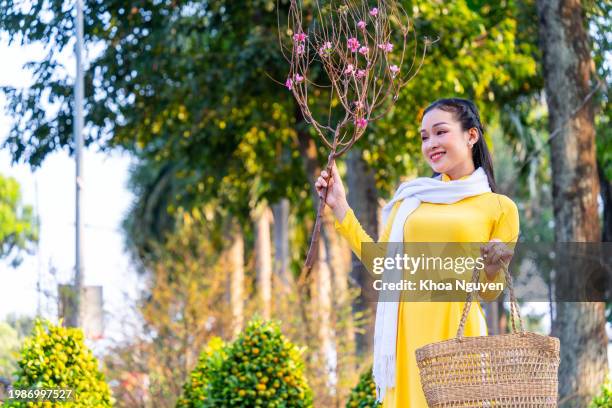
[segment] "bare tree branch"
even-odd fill
[[[326,168],[329,175],[334,161],[341,156],[363,136],[370,123],[385,116],[397,101],[400,91],[420,70],[428,48],[433,42],[425,38],[422,55],[417,62],[418,46],[416,33],[408,15],[401,5],[395,1],[379,0],[376,7],[369,9],[364,1],[351,0],[326,2],[314,1],[312,19],[306,28],[303,16],[303,3],[299,0],[291,0],[288,17],[288,31],[284,35],[279,24],[279,40],[281,49],[292,54],[288,57],[289,71],[285,85],[293,94],[306,122],[312,126],[324,144],[330,151]],[[305,264],[306,275],[310,271],[314,260],[321,224],[321,214],[324,208],[327,191],[325,188],[319,207],[311,242]],[[329,92],[329,108],[317,119],[318,111],[314,106],[319,106],[323,88]],[[310,76],[322,69],[331,85],[317,85]],[[407,62],[408,37],[411,31],[413,45],[412,58]],[[393,42],[401,38],[398,49]],[[337,123],[331,124],[332,119],[341,118]]]

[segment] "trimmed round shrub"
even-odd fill
[[[98,362],[89,349],[85,346],[83,333],[80,329],[60,327],[49,322],[37,320],[31,337],[26,338],[21,349],[16,373],[17,381],[12,385],[14,390],[27,389],[72,389],[71,399],[64,402],[59,401],[52,404],[48,401],[36,401],[32,404],[21,401],[12,400],[6,401],[4,407],[44,407],[51,406],[74,407],[112,407],[110,389],[98,367]]]
[[[588,408],[612,408],[612,380],[608,377],[602,385],[600,394],[595,397],[590,404]]]
[[[185,386],[185,396],[179,400],[179,407],[240,407],[293,408],[312,407],[312,392],[305,380],[301,355],[303,351],[290,342],[281,334],[278,324],[274,322],[265,322],[257,318],[252,320],[234,342],[211,353],[211,349],[207,348],[190,377],[190,384]]]
[[[372,373],[372,367],[370,366],[365,372],[361,374],[360,378],[356,386],[351,391],[348,398],[346,406],[348,408],[374,408],[383,406],[376,401],[376,386],[373,380]]]

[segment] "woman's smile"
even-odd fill
[[[441,151],[440,151],[430,154],[430,159],[432,162],[436,162],[443,157],[444,154],[445,156],[445,152]]]

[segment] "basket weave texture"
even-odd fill
[[[416,350],[416,358],[425,397],[430,408],[474,408],[478,407],[515,408],[557,407],[558,373],[560,344],[557,338],[524,331],[522,321],[512,286],[512,278],[508,270],[508,265],[504,264],[503,268],[510,294],[512,333],[502,335],[471,337],[463,337],[465,323],[472,302],[473,292],[468,293],[459,327],[455,338],[426,345]],[[478,281],[479,271],[475,269],[473,273],[473,283]],[[520,327],[517,331],[515,320],[518,320]]]

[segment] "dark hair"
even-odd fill
[[[472,157],[475,168],[482,167],[487,176],[490,187],[493,192],[497,192],[497,188],[494,175],[491,156],[484,138],[483,126],[481,122],[479,113],[477,108],[473,102],[469,100],[460,98],[445,98],[437,100],[428,106],[424,111],[423,115],[434,109],[438,109],[453,113],[456,120],[460,122],[463,130],[466,131],[472,128],[476,128],[479,135],[478,141],[473,145],[472,152]],[[432,177],[438,176],[440,174],[435,172]]]

